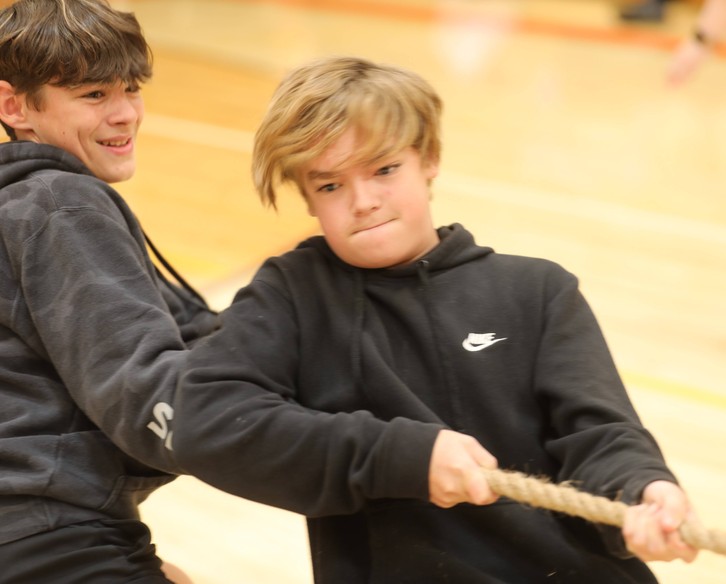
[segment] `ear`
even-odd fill
[[[18,94],[13,86],[5,80],[0,80],[0,119],[7,125],[17,130],[23,130],[32,129],[26,115],[27,103],[24,95]]]
[[[438,176],[439,170],[439,162],[438,158],[434,158],[430,157],[422,162],[423,166],[423,171],[426,178],[428,182],[431,182],[434,178]]]

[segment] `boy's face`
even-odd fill
[[[113,84],[92,84],[69,88],[46,85],[41,90],[42,106],[39,112],[25,103],[24,122],[16,129],[19,138],[52,145],[63,149],[78,157],[99,179],[112,183],[128,179],[135,173],[135,144],[137,132],[143,117],[144,110],[142,97],[138,88],[120,82]]]
[[[374,164],[350,163],[357,150],[356,135],[353,130],[349,130],[322,154],[300,169],[299,180],[306,197],[310,214],[317,217],[329,245],[338,256],[349,264],[364,268],[386,268],[413,262],[435,247],[439,241],[431,216],[429,201],[429,183],[438,173],[438,163],[423,161],[415,149],[409,147]]]

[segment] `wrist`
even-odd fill
[[[698,44],[706,48],[711,48],[715,44],[713,38],[706,32],[700,27],[696,27],[692,34],[692,39]]]

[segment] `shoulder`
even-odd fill
[[[509,274],[516,278],[535,279],[558,279],[567,280],[575,278],[575,276],[558,263],[548,259],[527,256],[493,253],[487,256],[488,266],[492,269],[496,270],[504,274]]]
[[[71,213],[88,212],[104,214],[116,221],[126,222],[131,213],[121,196],[108,184],[92,176],[78,160],[55,148],[25,142],[14,150],[4,149],[0,161],[0,221],[12,221],[17,227],[17,237],[25,239],[40,230],[51,220],[60,221]]]
[[[286,296],[306,297],[310,294],[317,296],[321,289],[330,290],[336,289],[353,279],[354,273],[357,269],[344,263],[328,250],[321,236],[317,236],[304,241],[294,249],[280,255],[268,258],[262,265],[253,278],[253,283],[263,284],[276,290]]]
[[[493,253],[485,258],[486,267],[484,272],[487,284],[492,287],[492,293],[500,294],[513,301],[530,305],[547,305],[559,298],[569,298],[579,296],[579,282],[577,277],[555,261],[534,257]]]
[[[311,274],[319,276],[323,274],[336,272],[338,268],[345,266],[329,249],[322,236],[314,236],[298,244],[295,248],[280,255],[268,258],[264,263],[260,271],[262,273],[276,272],[282,274],[289,274],[293,277],[297,277],[303,274]]]
[[[79,207],[112,208],[117,206],[115,199],[119,197],[118,193],[108,184],[96,178],[78,158],[63,150],[49,145],[30,142],[13,142],[0,145],[0,205],[4,207],[8,204],[21,201],[50,210]]]
[[[85,209],[114,214],[119,212],[120,208],[126,206],[118,192],[108,184],[90,175],[79,174],[65,170],[50,169],[38,171],[24,180],[27,189],[27,201],[50,212],[62,210],[70,210]]]

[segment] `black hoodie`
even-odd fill
[[[497,254],[476,244],[463,226],[439,228],[440,244],[420,261],[408,266],[375,270],[355,269],[336,258],[322,237],[313,237],[288,254],[269,260],[224,314],[222,329],[193,349],[177,395],[174,446],[183,467],[225,490],[307,515],[315,577],[317,584],[409,583],[603,584],[656,582],[644,562],[616,556],[603,539],[617,533],[581,521],[502,500],[490,506],[461,505],[445,510],[426,502],[426,458],[420,455],[424,443],[405,427],[367,458],[348,446],[359,431],[351,421],[339,424],[337,437],[312,441],[309,422],[292,414],[282,419],[274,436],[260,426],[284,400],[328,412],[371,411],[378,419],[401,424],[404,417],[472,434],[497,458],[501,467],[573,482],[586,491],[634,503],[647,483],[661,478],[674,481],[653,438],[642,426],[626,394],[596,320],[579,291],[576,278],[557,265],[545,260]],[[405,483],[420,485],[418,497],[403,501]],[[320,464],[309,465],[311,449],[319,453]],[[266,439],[275,449],[260,447]],[[339,478],[347,475],[346,489]]]

